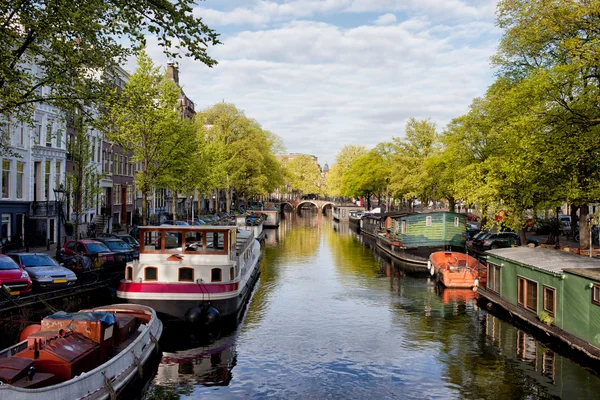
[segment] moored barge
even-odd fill
[[[21,333],[25,340],[0,352],[0,399],[5,400],[29,400],[100,399],[115,398],[124,393],[131,383],[151,374],[144,374],[144,369],[158,349],[158,343],[163,327],[154,310],[145,306],[130,304],[99,307],[74,313],[58,312],[43,319],[40,325],[29,326]]]
[[[261,246],[254,236],[253,231],[240,230],[233,226],[169,226],[151,227],[140,227],[140,259],[127,264],[125,270],[125,278],[121,281],[116,296],[127,302],[144,304],[154,308],[161,318],[191,322],[206,322],[205,318],[215,318],[206,314],[209,309],[219,317],[235,316],[249,296],[260,272]]]

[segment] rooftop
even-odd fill
[[[542,248],[539,247],[535,248],[522,246],[490,250],[487,253],[501,258],[559,274],[568,269],[569,271],[587,269],[591,270],[596,269],[600,270],[600,260],[566,252],[554,249]]]
[[[567,268],[563,270],[566,272],[571,273],[582,276],[599,281],[600,281],[600,267],[598,268]]]

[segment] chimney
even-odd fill
[[[173,81],[178,85],[179,85],[178,69],[176,65],[173,63],[168,63],[167,66],[167,71],[169,78]]]

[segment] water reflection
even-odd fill
[[[261,269],[261,276],[242,323],[210,342],[165,354],[148,398],[332,398],[466,398],[471,399],[598,398],[600,379],[568,359],[544,347],[529,335],[490,315],[479,307],[471,290],[445,290],[434,283],[430,277],[405,265],[382,257],[372,250],[373,243],[314,212],[303,210],[301,215],[288,214],[266,247]]]

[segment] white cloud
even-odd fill
[[[247,6],[235,6],[229,11],[199,11],[211,26],[226,26],[230,30],[243,24],[247,29],[222,36],[223,45],[210,50],[220,64],[211,69],[198,62],[182,59],[180,77],[186,94],[202,109],[222,100],[233,103],[270,130],[282,136],[288,151],[316,154],[322,163],[333,164],[336,154],[344,144],[362,144],[373,146],[394,136],[402,136],[407,118],[431,118],[442,128],[449,120],[466,112],[473,98],[482,95],[493,79],[488,58],[494,53],[499,34],[493,20],[494,2],[487,0],[478,1],[386,0],[289,1],[281,4],[263,0],[249,2]],[[334,13],[338,19],[345,16],[362,17],[363,22],[346,27],[329,22],[306,20],[315,15],[330,16]],[[149,41],[149,52],[158,63],[167,63],[154,42]],[[360,15],[361,10],[381,13],[374,26],[372,14]],[[394,13],[399,11],[410,16],[398,19]]]
[[[387,25],[395,23],[397,20],[396,15],[392,13],[388,13],[380,16],[374,21],[375,25]]]

